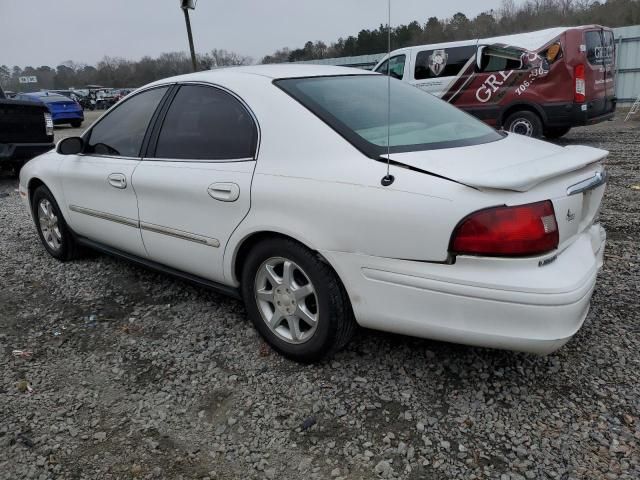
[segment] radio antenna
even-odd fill
[[[382,178],[381,183],[384,186],[388,186],[392,184],[395,179],[390,173],[390,147],[391,125],[391,46],[391,0],[388,0],[388,11],[387,38],[388,42],[387,61],[387,118],[387,168],[386,175]]]

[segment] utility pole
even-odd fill
[[[193,70],[194,72],[197,71],[197,64],[192,33],[188,9],[194,10],[196,1],[194,0],[180,0],[181,8],[184,14],[187,31],[190,50]]]

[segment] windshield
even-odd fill
[[[390,93],[391,103],[391,121],[388,129],[388,78],[381,75],[354,75],[350,76],[317,77],[282,79],[274,83],[309,109],[364,153],[373,158],[378,158],[387,152],[387,139],[389,135],[390,153],[396,153],[473,145],[499,140],[503,137],[490,127],[480,121],[445,102],[402,81],[391,79]]]

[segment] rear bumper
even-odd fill
[[[587,102],[583,104],[571,103],[565,103],[541,105],[546,117],[545,127],[569,127],[590,125],[602,122],[611,119],[615,115],[616,103],[616,98],[610,98],[597,101]]]
[[[0,163],[22,160],[28,160],[48,151],[55,147],[53,143],[24,143],[22,144],[0,144]]]
[[[602,228],[597,224],[583,234],[554,261],[543,266],[538,265],[539,259],[494,259],[474,257],[459,257],[454,265],[433,264],[390,259],[337,252],[322,252],[338,272],[349,294],[358,323],[365,327],[408,335],[471,345],[546,354],[560,348],[580,329],[588,312],[598,270],[602,264],[606,236]]]
[[[70,112],[58,113],[52,114],[52,119],[54,124],[62,124],[77,120],[84,121],[84,115],[82,111],[77,112]]]

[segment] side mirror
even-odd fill
[[[82,152],[84,147],[84,140],[80,137],[69,137],[60,141],[57,145],[56,150],[58,154],[65,155],[71,155],[78,154]]]

